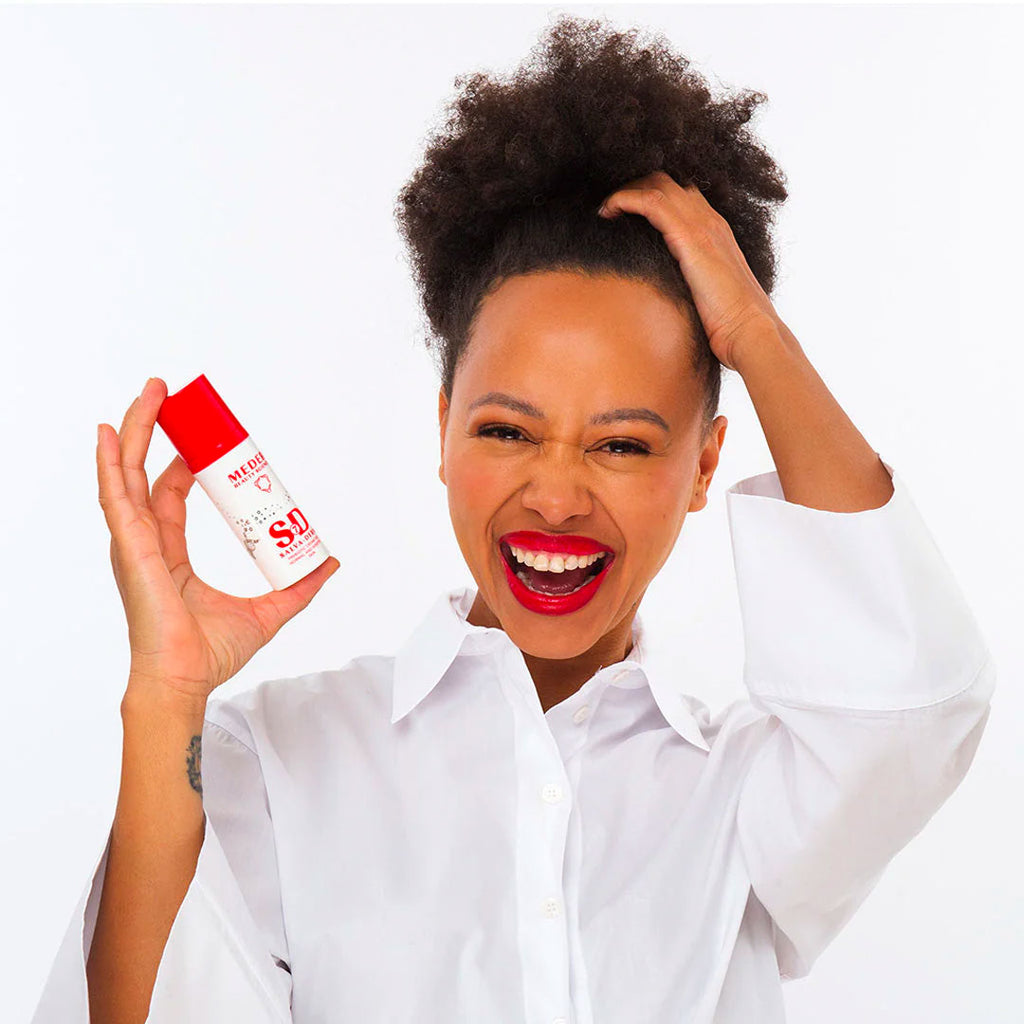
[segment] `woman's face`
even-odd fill
[[[455,374],[450,405],[439,395],[441,450],[440,478],[445,485],[456,539],[479,590],[469,622],[502,628],[523,652],[541,659],[575,659],[612,635],[628,642],[633,616],[648,585],[669,556],[688,512],[703,508],[728,421],[719,415],[707,441],[700,446],[701,390],[690,366],[692,339],[687,316],[652,286],[616,276],[590,277],[572,272],[546,272],[509,278],[483,302],[474,332]],[[506,568],[506,535],[527,530],[572,551],[572,543],[609,551],[586,575],[605,565],[596,584],[582,588],[589,600],[537,597]],[[552,573],[514,562],[515,569],[540,586],[561,587],[586,576]],[[590,422],[611,410],[649,410],[648,418]],[[535,536],[516,546],[537,550],[544,540]],[[509,409],[501,395],[522,405]]]

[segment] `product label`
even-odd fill
[[[282,589],[306,575],[329,557],[329,553],[317,533],[297,506],[252,439],[247,438],[224,456],[196,474],[196,478],[255,561],[259,569],[275,589]]]

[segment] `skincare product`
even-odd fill
[[[195,477],[245,547],[274,590],[281,590],[303,578],[330,557],[322,540],[281,483],[264,456],[206,377],[201,375],[177,392],[166,396],[156,420]]]

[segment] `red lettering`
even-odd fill
[[[309,524],[301,512],[297,508],[293,508],[288,514],[288,517],[294,525],[298,528],[296,532],[300,535],[306,533],[310,528]]]
[[[309,531],[309,520],[296,508],[288,512],[288,522],[282,519],[270,524],[269,533],[271,537],[279,538],[278,543],[278,548],[286,548],[297,538]]]
[[[258,452],[255,456],[239,467],[238,470],[228,473],[228,479],[235,485],[242,483],[253,473],[267,462],[262,452]]]
[[[285,548],[292,544],[296,536],[300,536],[310,531],[310,525],[297,506],[287,513],[287,520],[277,520],[269,528],[269,532],[272,537],[277,538],[277,547]]]
[[[287,525],[284,520],[278,520],[269,527],[269,533],[271,537],[278,538],[277,545],[280,548],[287,548],[294,540],[295,535]]]

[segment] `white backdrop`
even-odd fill
[[[437,378],[421,338],[418,306],[393,219],[393,204],[463,71],[510,72],[562,10],[662,32],[719,88],[755,87],[770,95],[752,126],[787,172],[791,196],[778,216],[782,266],[775,305],[830,388],[873,447],[900,472],[990,640],[1000,670],[992,717],[966,782],[902,853],[808,978],[784,986],[792,1024],[1020,1022],[1016,1000],[1022,949],[1021,577],[1021,331],[1019,324],[1021,140],[1020,7],[670,6],[10,6],[0,9],[0,292],[6,496],[3,600],[2,889],[0,968],[6,1020],[30,1017],[70,915],[109,831],[117,796],[128,642],[95,480],[95,424],[119,421],[149,375],[163,376],[172,392],[205,372],[264,450],[342,566],[311,604],[217,694],[226,696],[266,679],[341,666],[355,655],[393,652],[443,588],[473,583],[452,534],[438,467]],[[721,409],[731,422],[707,509],[692,516],[640,609],[654,647],[684,651],[695,672],[689,688],[715,711],[742,694],[742,638],[723,492],[734,481],[773,467],[741,378],[728,374]],[[189,500],[189,542],[196,571],[213,586],[245,596],[268,587],[197,484]],[[157,429],[147,462],[152,481],[175,453]]]

